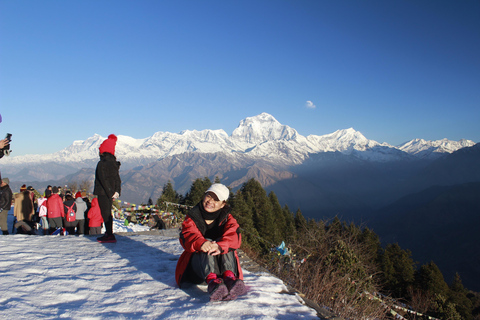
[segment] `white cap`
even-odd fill
[[[215,194],[219,200],[220,201],[226,201],[229,197],[229,190],[225,185],[218,183],[214,183],[216,184],[212,184],[208,190],[205,193],[211,192]]]

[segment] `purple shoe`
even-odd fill
[[[221,300],[229,294],[229,292],[226,286],[221,278],[216,278],[218,279],[211,280],[208,284],[208,292],[210,295],[210,301],[219,301]]]
[[[243,281],[243,280],[240,279],[227,277],[225,281],[226,286],[229,292],[228,296],[223,300],[233,300],[237,298],[237,297],[246,293],[247,289]]]

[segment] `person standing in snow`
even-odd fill
[[[64,206],[64,216],[63,223],[65,228],[67,232],[71,235],[75,234],[75,229],[77,225],[76,218],[76,211],[77,209],[75,200],[72,195],[71,191],[67,190],[65,194],[65,201],[63,202]],[[69,208],[72,208],[73,212],[75,212],[75,220],[71,221],[67,221],[67,216],[69,212]]]
[[[48,198],[52,193],[52,186],[50,185],[49,184],[45,190],[44,194],[45,198]]]
[[[117,138],[114,134],[110,134],[106,140],[99,146],[100,160],[97,165],[95,174],[94,193],[98,197],[98,201],[104,222],[106,232],[104,236],[97,238],[97,241],[104,243],[116,242],[116,239],[113,233],[113,219],[111,211],[114,200],[120,196],[121,188],[121,181],[119,173],[120,163],[116,160],[115,153],[115,149]]]
[[[44,197],[39,197],[37,200],[37,210],[41,223],[43,231],[43,235],[48,235],[48,230],[49,228],[47,214],[48,210],[46,204],[47,206],[47,200],[48,200],[46,196],[42,196]],[[51,189],[49,194],[50,196],[51,194]]]
[[[35,212],[33,202],[33,192],[28,190],[25,185],[22,185],[19,193],[15,194],[14,199],[14,215],[16,219],[14,226],[17,230],[17,233],[35,234],[33,227],[32,218]]]
[[[59,194],[59,189],[55,185],[52,189],[52,193],[47,199],[47,211],[49,230],[49,234],[50,234],[59,228],[63,228],[64,207],[62,199]]]
[[[101,234],[101,232],[103,220],[101,212],[97,198],[94,198],[91,203],[91,206],[87,214],[89,226],[89,234],[92,235],[97,235]]]
[[[80,191],[75,194],[76,214],[76,222],[77,234],[84,234],[85,232],[85,215],[87,211],[87,203],[83,200],[82,195]]]
[[[193,208],[189,211],[183,224],[179,240],[184,250],[177,263],[175,277],[179,287],[184,281],[199,284],[205,282],[207,283],[211,301],[236,299],[240,295],[246,293],[246,288],[243,281],[243,274],[236,249],[240,248],[241,242],[241,236],[238,223],[230,212],[230,208],[226,202],[229,196],[229,189],[221,183],[215,183],[206,191],[202,200]]]
[[[7,221],[8,217],[8,213],[11,208],[12,201],[13,195],[12,191],[9,185],[9,179],[4,177],[1,181],[0,190],[0,227],[4,236],[9,234]]]
[[[38,224],[40,221],[38,213],[38,207],[35,193],[35,189],[31,186],[28,186],[27,189],[30,193],[31,194],[34,207],[34,214],[32,217],[32,223],[36,231],[39,227],[39,224]]]
[[[86,235],[90,234],[89,229],[89,222],[88,213],[91,207],[91,202],[87,194],[87,192],[83,191],[82,190],[81,194],[84,201],[87,207],[87,209],[84,216],[84,234]],[[103,224],[103,221],[102,222]]]

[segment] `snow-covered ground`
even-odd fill
[[[117,244],[99,244],[94,236],[35,236],[18,234],[0,237],[0,318],[7,319],[217,319],[318,319],[314,310],[304,305],[299,297],[285,293],[286,288],[282,281],[266,273],[256,274],[245,270],[245,282],[248,288],[248,293],[234,301],[222,302],[210,302],[205,285],[178,288],[174,279],[175,266],[182,249],[176,237],[153,235],[117,234]],[[148,230],[148,227],[136,226],[124,227],[122,221],[115,221],[115,232],[124,232]],[[9,214],[9,226],[11,231],[12,216]]]

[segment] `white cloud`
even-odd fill
[[[315,109],[316,107],[316,105],[311,101],[306,101],[306,102],[305,106],[310,109]]]

